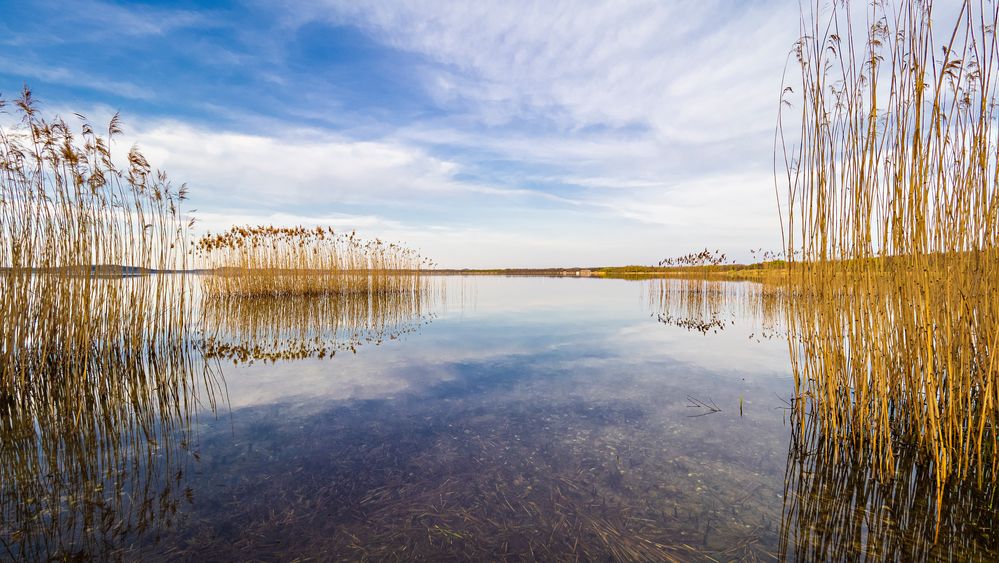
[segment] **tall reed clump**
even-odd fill
[[[182,492],[175,489],[176,458],[185,447],[188,423],[203,398],[213,409],[218,377],[193,337],[191,293],[183,275],[149,275],[152,270],[185,268],[191,224],[177,208],[186,197],[186,187],[173,188],[165,174],[153,170],[137,147],[118,155],[112,148],[122,129],[117,116],[100,132],[83,117],[77,130],[61,119],[44,119],[28,89],[12,104],[21,121],[12,127],[0,127],[0,535],[4,556],[12,559],[65,558],[107,558],[141,532],[173,517]]]
[[[203,268],[210,270],[203,278],[203,291],[207,298],[302,296],[318,296],[340,294],[372,294],[419,291],[421,286],[421,271],[431,263],[414,251],[393,243],[363,240],[354,233],[346,234],[335,233],[332,228],[322,228],[257,226],[253,227],[234,227],[222,234],[207,234],[199,240],[196,249]]]
[[[966,0],[953,7],[953,18],[943,30],[936,26],[942,16],[929,0],[897,3],[880,1],[862,6],[817,1],[802,17],[802,36],[791,53],[800,71],[800,82],[783,87],[777,143],[786,168],[785,251],[792,263],[788,276],[800,300],[788,307],[800,429],[811,415],[834,452],[863,451],[876,455],[874,474],[886,479],[895,474],[901,449],[911,446],[924,453],[932,465],[939,511],[949,478],[988,481],[997,476],[999,425],[999,168],[996,85],[999,50],[995,33],[999,13],[992,2]]]
[[[28,88],[12,103],[21,123],[9,128],[0,127],[0,366],[0,390],[8,394],[28,389],[39,376],[85,379],[97,370],[112,368],[103,361],[126,350],[139,355],[170,346],[186,337],[189,315],[183,276],[143,277],[150,269],[183,268],[186,262],[189,224],[177,208],[187,195],[185,186],[175,189],[162,172],[154,171],[137,147],[122,155],[112,153],[114,141],[122,132],[116,115],[101,132],[82,117],[78,132],[62,119],[44,119]]]

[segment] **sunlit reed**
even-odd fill
[[[5,557],[16,559],[106,559],[147,527],[153,529],[171,518],[181,494],[175,459],[186,446],[185,434],[197,400],[213,410],[217,375],[204,360],[192,321],[191,292],[183,274],[153,273],[186,268],[191,226],[178,207],[186,197],[186,187],[174,188],[162,172],[154,171],[136,146],[121,155],[113,146],[123,131],[116,115],[100,133],[81,115],[77,131],[61,118],[45,119],[28,89],[12,104],[20,123],[0,129],[0,422],[0,529]]]
[[[379,239],[363,240],[354,233],[335,233],[331,227],[259,227],[234,227],[225,233],[203,236],[196,246],[201,267],[207,270],[203,278],[204,295],[209,298],[243,297],[316,296],[353,293],[370,294],[420,291],[421,270],[432,264],[414,251],[394,243],[385,243]]]
[[[967,0],[953,7],[957,20],[941,21],[942,13],[927,1],[860,4],[814,2],[802,16],[802,38],[796,43],[791,60],[800,72],[800,82],[786,84],[782,96],[777,155],[786,167],[787,192],[782,197],[786,254],[794,262],[787,277],[804,303],[788,308],[799,428],[805,428],[805,417],[816,416],[819,434],[830,440],[831,453],[863,451],[874,456],[872,475],[890,480],[905,447],[916,447],[930,459],[940,511],[947,481],[956,476],[982,484],[996,477],[999,402],[997,346],[999,340],[999,180],[995,78],[999,68],[999,47],[994,33],[999,15],[993,2]]]
[[[8,390],[24,389],[38,373],[46,377],[85,378],[89,370],[98,369],[106,354],[120,355],[127,349],[137,357],[185,338],[188,320],[184,277],[170,276],[155,280],[144,274],[152,270],[183,268],[186,264],[189,223],[177,208],[186,197],[186,187],[174,188],[162,172],[154,171],[135,146],[121,156],[112,150],[122,128],[116,115],[101,133],[82,117],[78,132],[60,118],[44,119],[27,88],[13,104],[21,124],[0,129],[0,370],[0,386]]]

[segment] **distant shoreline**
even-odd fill
[[[461,269],[381,270],[357,270],[355,271],[382,272],[406,274],[419,273],[424,275],[445,276],[485,276],[583,278],[615,278],[619,279],[667,277],[688,275],[734,277],[740,278],[761,276],[764,271],[776,269],[768,263],[739,264],[687,267],[622,266],[616,267],[524,268]],[[132,277],[159,274],[187,274],[202,275],[215,273],[220,270],[204,269],[173,269],[163,270],[126,266],[104,265],[89,267],[91,274],[101,277]],[[35,273],[86,275],[88,267],[40,268],[31,270]],[[0,267],[0,272],[8,272],[13,269],[9,267]]]

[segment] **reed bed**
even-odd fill
[[[0,129],[0,495],[2,554],[13,559],[106,558],[137,534],[172,518],[181,494],[173,467],[196,402],[205,401],[213,409],[215,392],[195,393],[198,388],[217,389],[218,375],[202,357],[192,316],[191,287],[183,274],[150,274],[186,267],[192,223],[178,209],[187,196],[185,186],[175,188],[164,173],[154,170],[135,146],[122,155],[113,149],[122,127],[116,115],[101,132],[80,115],[76,129],[61,118],[45,119],[28,88],[12,104],[20,123]]]
[[[221,234],[207,234],[198,241],[196,249],[203,268],[211,271],[203,279],[203,292],[208,299],[225,298],[299,296],[324,296],[334,294],[374,294],[421,291],[421,270],[432,264],[414,251],[394,243],[362,239],[354,233],[335,233],[331,227],[323,228],[257,226],[253,227],[234,227]]]
[[[800,73],[800,82],[784,86],[776,151],[786,168],[786,197],[779,199],[786,213],[782,227],[789,261],[787,281],[800,302],[788,307],[792,361],[796,383],[798,428],[807,428],[806,417],[816,417],[817,433],[829,441],[832,457],[862,451],[874,456],[872,474],[884,480],[895,477],[902,449],[913,446],[928,455],[934,476],[937,511],[942,510],[946,482],[954,477],[984,484],[995,480],[999,431],[999,389],[997,385],[999,330],[999,159],[995,79],[999,64],[996,30],[999,13],[992,2],[965,0],[956,8],[957,20],[941,23],[931,1],[875,2],[865,8],[848,4],[816,2],[801,18],[802,36],[793,49],[791,62]]]
[[[164,173],[153,170],[136,146],[121,156],[112,150],[122,125],[116,115],[100,133],[81,115],[78,131],[60,118],[44,119],[28,88],[12,103],[21,123],[11,128],[0,128],[0,371],[0,390],[14,394],[29,387],[38,376],[84,379],[91,371],[109,369],[104,357],[121,355],[126,350],[137,357],[183,340],[189,328],[188,293],[184,276],[166,276],[155,280],[145,274],[151,271],[186,267],[190,223],[177,208],[186,197],[186,187],[175,188]]]

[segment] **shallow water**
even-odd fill
[[[70,555],[155,559],[230,560],[313,559],[468,560],[527,559],[649,560],[983,558],[996,555],[995,514],[983,493],[955,490],[940,537],[933,543],[934,518],[914,489],[920,473],[889,488],[871,484],[862,461],[827,463],[808,444],[795,443],[787,413],[794,387],[786,342],[778,325],[745,302],[745,283],[715,284],[724,293],[743,297],[664,306],[650,297],[649,284],[622,280],[483,277],[445,280],[447,297],[342,339],[336,354],[288,354],[298,359],[220,359],[215,409],[202,399],[172,439],[160,439],[141,462],[133,463],[112,477],[76,485],[115,491],[116,480],[130,480],[129,500],[90,519],[46,528],[50,515],[35,516],[35,524],[7,521],[3,527],[9,556]],[[5,502],[26,498],[26,479],[4,483]],[[269,342],[267,357],[294,338],[279,334]],[[34,542],[35,550],[16,551],[18,543]],[[309,335],[321,342],[322,330]]]

